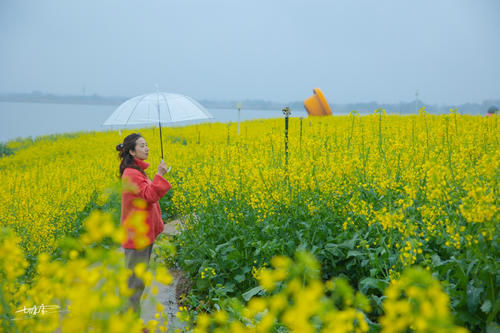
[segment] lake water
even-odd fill
[[[112,105],[86,105],[64,104],[32,103],[18,103],[0,102],[0,142],[6,142],[21,137],[23,138],[30,137],[34,138],[38,136],[50,134],[57,134],[80,131],[102,131],[113,128],[102,125],[107,118],[117,107]],[[251,110],[241,109],[241,121],[262,118],[283,118],[282,110]],[[236,122],[238,118],[238,111],[235,109],[206,109],[215,117],[208,122]],[[292,117],[308,117],[305,110],[296,111],[292,110]],[[200,122],[190,122],[176,123],[175,126],[192,124]]]

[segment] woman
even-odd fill
[[[149,154],[149,150],[145,140],[139,133],[134,133],[127,136],[122,143],[116,146],[121,162],[119,170],[123,188],[122,194],[121,223],[127,231],[127,238],[122,244],[124,251],[126,265],[133,273],[128,282],[128,287],[134,291],[130,299],[130,304],[136,313],[140,314],[140,299],[145,287],[143,281],[135,275],[134,270],[135,265],[142,262],[148,266],[154,241],[164,228],[158,200],[165,195],[172,186],[163,176],[167,173],[167,168],[163,159],[159,165],[157,173],[152,182],[143,170],[149,168],[149,163],[145,162]],[[145,212],[146,217],[145,221],[147,229],[141,240],[140,232],[128,223],[134,212]]]

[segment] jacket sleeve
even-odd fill
[[[170,190],[171,184],[164,178],[160,175],[156,174],[151,184],[148,182],[145,176],[137,170],[131,168],[127,168],[124,172],[124,177],[128,178],[132,183],[136,185],[136,194],[149,203],[153,203],[158,201],[162,197]]]

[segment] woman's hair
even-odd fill
[[[134,133],[125,137],[124,141],[116,146],[116,150],[119,151],[119,157],[121,160],[120,169],[119,167],[120,177],[121,178],[125,169],[127,168],[131,168],[135,169],[139,171],[145,175],[145,172],[135,163],[134,158],[130,153],[129,150],[135,151],[136,141],[143,136],[138,133]]]

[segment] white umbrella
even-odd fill
[[[103,125],[108,126],[147,125],[153,125],[158,124],[160,129],[161,155],[163,159],[163,151],[161,125],[170,123],[193,120],[208,119],[214,118],[203,106],[190,97],[184,95],[160,92],[155,93],[146,94],[131,98],[119,106],[108,118]]]

